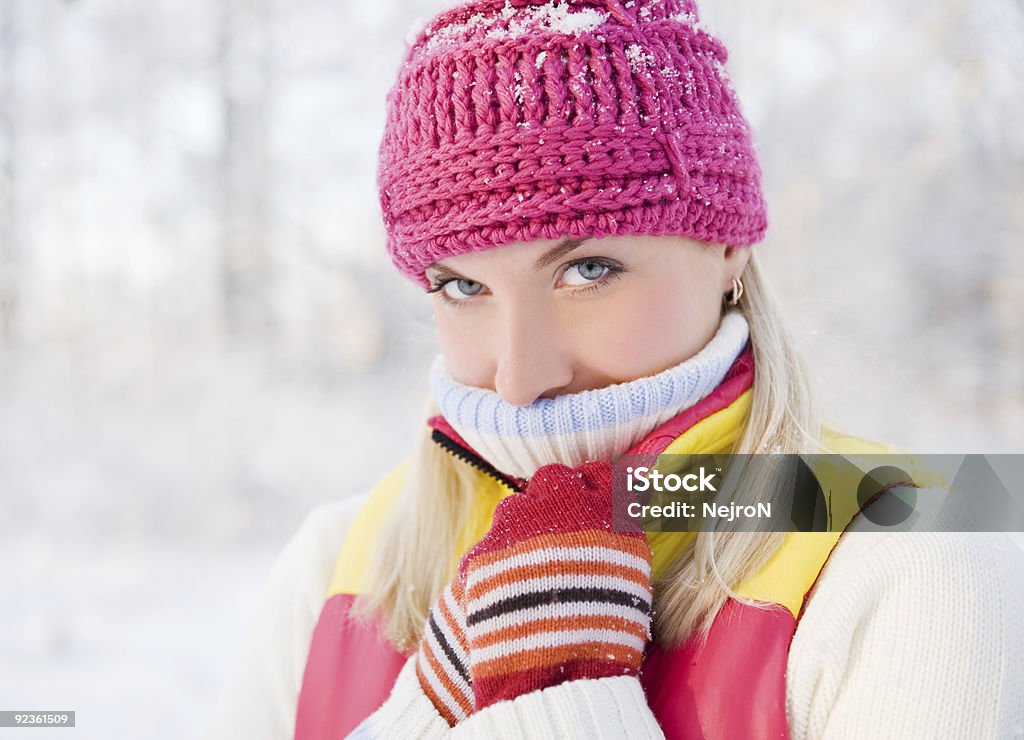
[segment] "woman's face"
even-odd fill
[[[451,376],[463,384],[495,390],[506,402],[524,406],[538,399],[602,387],[654,374],[693,356],[714,336],[720,321],[723,295],[731,288],[731,277],[740,276],[749,257],[749,249],[734,249],[675,236],[626,236],[591,239],[534,241],[455,256],[436,262],[425,271],[434,293],[434,311],[441,349]]]

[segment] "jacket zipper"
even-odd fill
[[[524,481],[506,476],[485,460],[479,456],[458,443],[437,429],[432,429],[432,440],[452,455],[462,460],[486,475],[514,491],[518,492],[522,490]]]

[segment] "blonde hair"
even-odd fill
[[[456,571],[461,527],[468,519],[479,472],[435,444],[425,424],[395,508],[402,515],[390,517],[376,546],[367,579],[370,589],[356,600],[353,613],[365,620],[381,614],[386,636],[401,652],[411,652],[419,641],[430,608]],[[743,275],[744,290],[741,308],[749,324],[755,369],[751,411],[734,453],[780,452],[800,453],[818,450],[821,427],[807,370],[795,350],[793,338],[776,297],[766,283],[754,249]],[[704,637],[727,598],[740,598],[733,589],[763,566],[780,546],[785,533],[768,532],[702,531],[654,583],[654,638],[661,644],[672,647],[694,634]],[[757,492],[785,490],[785,471],[759,465],[746,467],[730,478],[730,488],[752,497]],[[431,400],[425,409],[428,416],[439,412]],[[736,503],[747,503],[742,493],[736,494]]]

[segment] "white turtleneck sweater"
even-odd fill
[[[460,384],[448,374],[443,357],[439,355],[431,367],[431,392],[445,419],[475,452],[504,474],[526,479],[545,464],[560,463],[574,468],[587,460],[613,460],[665,422],[699,402],[718,387],[746,345],[750,333],[747,321],[739,310],[729,310],[722,318],[715,334],[703,348],[694,355],[658,373],[599,388],[540,399],[528,405],[512,405],[494,391]]]
[[[981,533],[862,533],[855,528],[841,537],[812,592],[789,651],[786,681],[787,715],[792,738],[862,739],[869,738],[1024,738],[1024,555],[1005,535]],[[298,696],[311,638],[345,534],[365,495],[316,507],[278,557],[254,619],[227,678],[206,735],[209,740],[284,740],[293,736]],[[450,731],[417,688],[414,675],[411,682],[400,677],[389,703],[401,737],[503,738],[552,737],[552,727],[578,728],[574,737],[659,737],[657,727],[636,689],[619,678],[570,682],[488,707]]]

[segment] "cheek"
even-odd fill
[[[675,279],[672,284],[655,286],[648,290],[623,294],[592,333],[591,344],[595,351],[591,366],[601,368],[605,374],[623,381],[647,376],[672,366],[697,353],[712,337],[717,326],[719,310],[713,294],[694,286],[681,286]]]
[[[486,332],[481,334],[475,330],[471,316],[452,315],[453,311],[435,305],[434,313],[438,344],[449,372],[455,380],[468,385],[482,386],[487,384],[486,371],[488,363],[487,347],[478,337],[489,336]],[[468,309],[460,309],[464,312]]]

